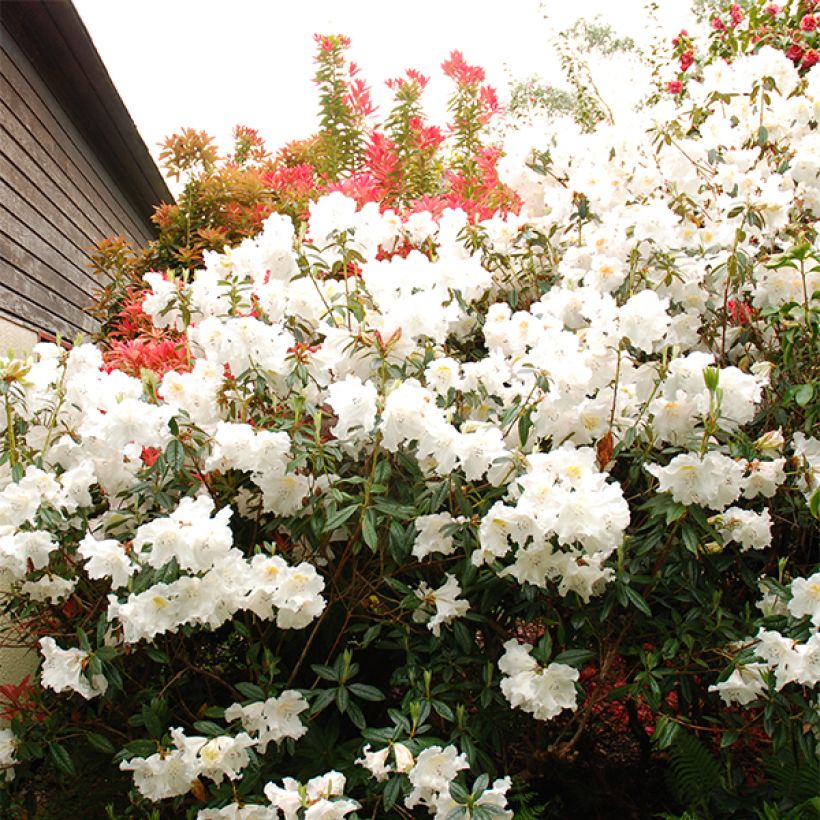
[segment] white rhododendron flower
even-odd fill
[[[480,794],[473,804],[476,807],[492,807],[492,816],[512,820],[514,816],[513,812],[507,807],[507,799],[506,794],[511,787],[512,781],[508,776],[494,781],[490,787]],[[459,805],[452,797],[449,792],[441,791],[433,800],[435,811],[434,820],[446,820]]]
[[[237,703],[233,704],[225,710],[225,720],[230,721],[239,720],[246,731],[255,737],[255,744],[263,755],[270,742],[279,743],[286,738],[299,739],[307,732],[307,728],[298,716],[309,709],[309,704],[302,695],[294,690],[285,690],[278,696],[243,706]]]
[[[15,765],[18,761],[16,756],[18,741],[12,730],[8,728],[2,728],[0,731],[0,767],[7,767]]]
[[[787,605],[788,611],[793,617],[798,618],[809,616],[815,627],[820,627],[820,570],[807,578],[794,578],[790,586],[792,596]]]
[[[85,670],[89,657],[89,652],[74,648],[66,650],[61,649],[51,637],[40,638],[39,644],[43,659],[40,675],[42,685],[57,692],[73,691],[78,693],[87,700],[104,694],[108,687],[108,681],[101,675],[86,676]]]
[[[727,509],[713,519],[725,542],[734,542],[740,545],[742,550],[753,549],[764,549],[771,544],[772,535],[771,531],[772,523],[769,511],[765,509],[760,512],[733,507]]]
[[[433,808],[438,795],[443,792],[448,793],[450,784],[457,776],[459,771],[470,768],[465,755],[459,753],[454,746],[441,747],[436,745],[424,749],[418,756],[414,765],[407,775],[413,788],[411,792],[405,799],[405,804],[410,810],[419,804]]]
[[[767,665],[760,663],[751,663],[737,666],[728,678],[716,684],[710,686],[708,691],[717,692],[725,703],[729,705],[736,703],[740,705],[747,705],[761,696],[767,689],[766,682],[760,673],[767,669]]]
[[[469,608],[469,602],[459,598],[462,591],[457,579],[454,575],[447,573],[446,582],[439,588],[433,589],[425,582],[421,583],[414,593],[422,602],[422,606],[413,613],[414,619],[418,622],[426,622],[428,628],[436,637],[440,637],[442,624],[448,624],[465,615]],[[430,609],[435,609],[430,618]]]
[[[721,511],[740,496],[745,464],[711,450],[702,457],[692,453],[677,455],[666,468],[656,464],[648,464],[645,469],[658,479],[660,492],[669,492],[676,502],[686,505],[697,504]]]
[[[540,720],[549,720],[555,717],[564,709],[574,710],[577,705],[577,692],[575,684],[579,677],[578,670],[565,664],[554,662],[543,668],[530,654],[533,646],[527,643],[519,644],[514,638],[504,644],[505,653],[499,660],[499,668],[504,676],[501,681],[502,692],[513,707],[522,709]]]

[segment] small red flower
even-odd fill
[[[807,14],[800,20],[800,29],[804,31],[814,31],[817,27],[817,17],[813,14]]]
[[[692,51],[686,51],[680,55],[680,65],[681,71],[686,72],[691,66],[694,62],[694,55]]]
[[[726,30],[726,26],[722,19],[718,15],[711,19],[711,27],[716,31],[722,31]]]
[[[745,16],[744,12],[741,6],[737,4],[733,4],[730,9],[730,13],[731,23],[732,27],[736,27],[742,22]]]
[[[800,62],[804,55],[804,51],[798,44],[794,44],[786,51],[786,56],[791,60],[796,63]]]
[[[673,95],[677,95],[681,93],[683,89],[683,83],[679,80],[673,80],[668,82],[667,87],[667,91]]]
[[[806,69],[810,68],[820,62],[820,53],[815,49],[809,49],[805,54],[802,61],[801,66]]]

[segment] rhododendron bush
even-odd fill
[[[84,750],[103,756],[127,776],[131,816],[262,818],[579,816],[617,805],[624,815],[689,809],[697,816],[810,816],[815,809],[820,600],[815,531],[820,499],[820,439],[816,438],[820,250],[814,225],[820,197],[816,150],[820,68],[801,71],[780,51],[764,49],[705,70],[682,97],[669,97],[630,120],[583,133],[569,123],[516,135],[497,168],[528,206],[518,215],[496,204],[486,213],[434,203],[405,208],[400,188],[381,202],[358,199],[354,172],[310,204],[298,232],[290,215],[271,212],[255,235],[204,256],[191,275],[148,271],[139,304],[146,331],[174,338],[163,367],[138,369],[103,357],[100,347],[38,345],[31,358],[1,360],[0,564],[15,580],[5,605],[22,640],[36,643],[42,661],[36,682],[4,695],[12,725],[0,735],[0,758],[9,778],[5,809],[21,811],[32,780],[49,767],[71,780]],[[653,785],[613,796],[630,766]],[[345,142],[333,159],[337,172],[358,148]],[[457,155],[468,176],[474,152],[465,144]],[[585,783],[598,766],[601,795]]]

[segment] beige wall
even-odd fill
[[[38,661],[37,653],[29,650],[5,648],[0,648],[0,684],[12,683],[17,684],[27,675],[32,675],[35,671]],[[19,355],[27,352],[37,343],[38,337],[37,333],[0,317],[0,356],[6,356],[10,350]],[[0,597],[8,588],[9,579],[5,571],[0,571]],[[3,639],[7,641],[10,636],[3,635]]]

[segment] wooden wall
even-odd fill
[[[122,235],[138,246],[154,238],[146,215],[138,213],[47,85],[7,27],[0,23],[0,313],[19,323],[42,332],[73,338],[78,331],[93,331],[95,323],[84,311],[98,282],[87,266],[90,248],[101,238]]]

